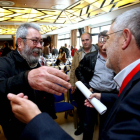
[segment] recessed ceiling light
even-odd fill
[[[16,3],[10,1],[0,1],[0,6],[12,6]]]
[[[50,8],[54,9],[64,9],[68,6],[64,5],[55,5]]]

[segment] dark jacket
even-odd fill
[[[80,63],[75,72],[77,79],[83,83],[84,83],[87,88],[91,88],[89,84],[89,83],[91,80],[94,74],[94,70],[96,63],[98,53],[98,49],[97,51],[92,52],[85,55],[84,57],[80,62]],[[113,90],[113,92],[117,92],[117,93],[119,92],[115,90],[117,89]],[[114,75],[115,77],[115,72]]]
[[[83,59],[80,61],[79,65],[75,71],[76,76],[78,80],[82,82],[87,88],[90,88],[89,82],[93,76],[94,72],[94,70],[97,58],[98,50],[97,51],[91,52],[85,55]]]
[[[57,123],[53,120],[52,119],[47,113],[42,113],[38,115],[29,122],[22,133],[22,134],[19,140],[72,140],[74,139],[70,137]]]
[[[102,132],[101,139],[102,140],[140,140],[140,97],[140,69],[139,71],[129,82],[125,87],[121,93],[119,97],[117,95],[113,94],[101,94],[101,102],[102,102],[107,106],[113,106],[110,111],[107,118]],[[116,99],[116,103],[115,101]]]
[[[9,47],[5,47],[2,52],[1,56],[6,56],[10,51],[11,53],[11,49]]]
[[[1,111],[0,117],[0,121],[4,131],[4,133],[8,140],[17,140],[22,131],[25,125],[17,120],[14,116],[11,110],[10,102],[8,101],[7,96],[8,93],[12,93],[17,94],[22,92],[26,95],[28,95],[29,99],[36,103],[41,110],[41,111],[45,111],[49,113],[49,114],[53,114],[54,109],[52,109],[54,100],[54,98],[52,94],[49,94],[45,92],[35,90],[30,87],[27,80],[25,76],[25,72],[31,69],[27,63],[26,60],[21,57],[17,50],[11,52],[6,56],[8,57],[1,57],[0,60],[0,113]],[[38,63],[37,67],[40,67],[40,64]]]

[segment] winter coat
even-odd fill
[[[7,94],[10,93],[12,93],[17,94],[22,92],[23,93],[28,96],[29,99],[37,104],[41,111],[46,112],[53,116],[55,114],[54,111],[54,99],[53,95],[42,91],[39,91],[32,89],[28,83],[27,77],[25,76],[27,71],[32,70],[32,68],[30,68],[26,60],[19,54],[17,50],[13,51],[12,51],[6,56],[8,57],[1,57],[0,60],[0,111],[1,113],[0,118],[0,122],[4,131],[5,137],[6,135],[7,140],[17,140],[25,126],[26,125],[22,123],[15,118],[13,113],[12,112],[10,104],[10,102],[7,98]],[[35,68],[41,67],[40,66],[39,62],[38,64]]]

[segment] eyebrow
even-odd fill
[[[118,30],[120,31],[116,31],[109,34],[105,34],[108,35],[106,36],[119,32],[124,30]]]
[[[40,40],[44,40],[43,39],[42,37],[41,39],[37,37],[33,37],[32,39]]]
[[[90,40],[88,39],[82,39],[82,41],[86,40]]]

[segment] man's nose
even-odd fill
[[[106,51],[106,45],[104,44],[102,48],[102,49]]]
[[[37,48],[38,48],[42,49],[43,47],[41,43],[39,41],[37,44]]]

